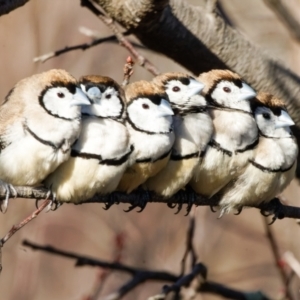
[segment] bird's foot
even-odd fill
[[[218,211],[214,209],[216,208],[214,207],[218,207],[215,205],[210,205],[210,208],[211,212],[215,213]]]
[[[149,191],[145,189],[139,188],[133,193],[136,195],[136,200],[132,203],[130,205],[128,208],[129,209],[124,210],[124,212],[129,212],[136,208],[140,208],[141,209],[137,210],[138,213],[142,212],[145,208],[147,204],[151,198],[151,195]]]
[[[5,199],[0,201],[0,209],[2,213],[4,213],[6,212],[8,207],[9,199],[11,196],[12,195],[15,199],[17,196],[17,192],[13,186],[13,185],[7,183],[1,180],[0,181],[0,185],[2,185],[4,187],[5,191]]]
[[[275,198],[270,201],[270,202],[262,204],[261,206],[261,210],[260,211],[263,216],[268,217],[272,215],[273,215],[272,220],[269,224],[270,225],[271,225],[278,219],[282,219],[284,218],[284,214],[282,211],[282,205],[279,199],[277,198]]]
[[[54,211],[58,209],[58,208],[63,204],[56,199],[56,195],[53,191],[52,193],[51,187],[50,189],[47,193],[45,201],[46,200],[51,200],[47,206],[46,207],[45,212]],[[38,203],[40,201],[44,199],[36,199],[36,200],[35,204],[37,209],[39,208]]]
[[[167,203],[167,206],[172,209],[174,209],[177,205],[177,211],[173,214],[178,214],[181,210],[183,206],[183,204],[187,202],[187,198],[184,190],[181,190],[177,192],[176,196],[177,196],[178,201],[177,203],[173,203],[171,202]]]
[[[243,207],[239,207],[237,208],[236,209],[236,213],[235,211],[234,215],[240,215],[243,209]]]
[[[108,195],[107,196],[107,201],[103,204],[106,205],[102,208],[105,210],[111,209],[110,208],[111,206],[115,204],[118,205],[120,203],[118,199],[118,192],[114,192]]]
[[[196,195],[194,191],[188,186],[186,186],[185,189],[183,189],[179,190],[176,194],[177,203],[167,203],[168,207],[174,209],[177,205],[177,211],[174,213],[177,214],[182,210],[183,204],[187,204],[185,217],[186,216],[191,212],[192,207],[196,202]]]

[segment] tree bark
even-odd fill
[[[228,25],[224,20],[213,11],[209,11],[203,7],[195,7],[182,0],[92,0],[103,8],[107,14],[136,35],[142,43],[152,50],[162,53],[171,58],[195,74],[203,72],[216,68],[228,68],[238,73],[256,89],[269,92],[284,99],[290,113],[296,124],[300,127],[300,115],[299,111],[300,105],[300,78],[277,60],[273,59],[266,53],[249,42],[246,38],[233,28]]]

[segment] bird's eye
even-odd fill
[[[111,94],[107,94],[105,98],[108,99],[110,99],[111,98]]]
[[[270,114],[268,113],[263,113],[263,117],[268,120],[271,118]]]
[[[175,86],[171,89],[175,92],[181,91],[179,90],[181,89],[177,86]]]
[[[228,87],[224,87],[223,89],[226,93],[230,93],[231,91],[232,90]]]
[[[144,104],[141,106],[145,109],[149,109],[149,105],[148,104]]]
[[[65,94],[61,92],[58,92],[57,95],[59,98],[64,98],[65,96]]]

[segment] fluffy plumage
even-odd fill
[[[132,151],[129,144],[129,136],[126,128],[124,124],[124,119],[126,111],[123,90],[115,81],[110,78],[102,76],[85,76],[79,79],[80,85],[93,104],[82,109],[82,130],[78,140],[72,148],[71,158],[63,164],[45,180],[45,184],[49,187],[56,196],[57,200],[61,202],[71,202],[76,203],[83,202],[91,198],[95,193],[106,194],[115,190],[127,166],[129,157]]]
[[[169,159],[172,146],[174,142],[174,135],[172,127],[172,117],[173,113],[163,89],[150,82],[144,81],[139,81],[131,84],[126,87],[125,92],[127,103],[127,119],[126,123],[130,137],[130,142],[134,148],[130,162],[131,166],[127,169],[122,178],[119,185],[118,190],[129,193],[135,189],[143,183],[149,178],[155,175],[166,166]]]
[[[290,130],[289,126],[294,124],[287,113],[283,101],[269,94],[264,93],[260,93],[254,103],[253,108],[257,124],[260,132],[259,143],[254,152],[254,156],[250,159],[245,170],[235,181],[230,183],[221,193],[220,206],[223,212],[229,212],[233,209],[240,210],[243,206],[252,205],[259,205],[260,203],[269,201],[282,192],[294,177],[295,173],[298,150],[296,142]]]
[[[210,113],[213,121],[214,129],[214,133],[212,139],[209,143],[202,163],[198,166],[194,176],[190,183],[193,189],[198,193],[207,197],[211,197],[238,175],[241,169],[247,164],[248,158],[252,156],[253,149],[257,143],[258,139],[258,132],[256,124],[252,114],[249,99],[253,98],[256,94],[254,90],[243,81],[239,75],[227,70],[213,70],[199,75],[199,80],[205,84],[203,93],[210,106]]]
[[[165,168],[159,172],[156,176],[149,178],[145,184],[146,188],[154,192],[165,197],[169,197],[176,193],[180,189],[184,188],[191,179],[196,168],[200,161],[202,155],[211,137],[213,129],[212,121],[207,111],[207,103],[204,97],[199,94],[203,88],[205,86],[189,75],[181,73],[165,73],[154,78],[153,82],[164,89],[169,98],[172,108],[175,113],[174,119],[174,124],[175,142],[173,146],[171,156],[169,161]]]
[[[79,136],[81,115],[79,105],[89,105],[90,103],[85,95],[77,86],[77,82],[70,74],[63,70],[50,70],[50,71],[28,77],[18,82],[15,86],[9,93],[0,107],[0,139],[1,143],[0,166],[0,178],[9,183],[15,185],[35,185],[41,182],[47,175],[55,170],[58,166],[69,158],[70,154],[71,146]]]

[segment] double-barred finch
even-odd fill
[[[174,124],[175,142],[173,146],[170,159],[166,167],[155,176],[148,179],[145,185],[147,189],[153,191],[157,194],[166,197],[170,197],[178,191],[186,186],[191,179],[198,165],[208,143],[210,141],[213,130],[212,121],[207,111],[207,103],[204,97],[199,94],[205,85],[188,75],[181,73],[165,73],[154,78],[153,82],[164,89],[169,98],[173,110],[175,114],[173,118]]]
[[[221,199],[219,203],[221,210],[221,215],[234,209],[241,210],[243,206],[252,205],[258,205],[264,202],[268,202],[284,190],[294,177],[295,173],[298,148],[295,139],[292,134],[290,128],[294,123],[287,112],[285,107],[283,101],[267,93],[260,93],[253,103],[253,109],[255,117],[259,130],[259,141],[258,145],[254,151],[254,156],[250,159],[244,172],[233,182],[228,185],[221,193]]]
[[[172,127],[172,118],[173,112],[163,89],[151,82],[143,81],[139,81],[128,85],[125,89],[125,94],[127,102],[127,119],[126,123],[134,150],[131,156],[131,166],[127,169],[122,178],[119,185],[118,190],[129,193],[138,187],[149,178],[155,175],[165,167],[169,159],[174,139],[174,133]]]
[[[92,106],[82,107],[82,129],[78,140],[72,148],[71,156],[69,160],[63,164],[45,180],[46,187],[49,187],[59,202],[71,202],[76,203],[83,202],[91,198],[95,193],[106,194],[115,190],[127,166],[128,160],[132,150],[129,144],[129,136],[124,121],[126,111],[123,90],[115,81],[108,77],[91,75],[80,78],[79,82],[82,89],[90,99]]]
[[[237,176],[241,169],[247,164],[248,158],[253,155],[253,150],[258,142],[258,129],[251,110],[249,99],[253,98],[256,94],[254,90],[242,80],[240,76],[228,70],[214,70],[199,75],[199,80],[205,84],[203,93],[210,106],[210,113],[213,121],[214,129],[214,133],[211,140],[208,145],[206,152],[201,164],[198,166],[194,176],[190,183],[193,189],[198,193],[208,197],[212,196]]]
[[[50,71],[28,77],[18,82],[15,86],[9,93],[0,107],[0,145],[1,149],[0,158],[0,178],[7,183],[14,185],[27,185],[32,186],[41,183],[49,173],[53,172],[58,166],[69,158],[72,145],[78,137],[80,132],[81,111],[79,106],[91,104],[83,92],[77,86],[77,82],[70,74],[63,70],[50,70]],[[5,211],[7,207],[9,194],[9,189],[7,189],[7,196],[1,207],[2,211]]]

